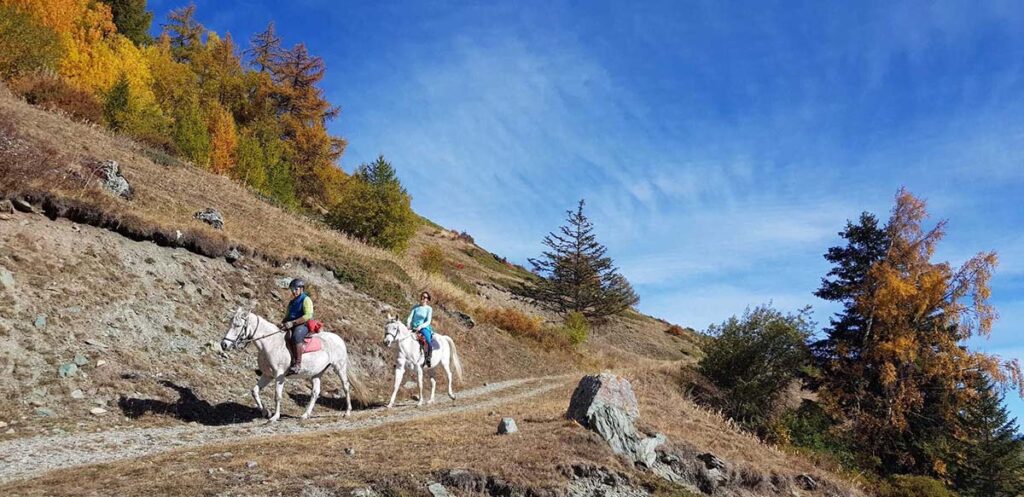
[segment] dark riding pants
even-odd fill
[[[296,325],[292,330],[292,339],[293,343],[297,344],[301,344],[308,335],[309,331],[307,324],[303,323],[304,324]]]

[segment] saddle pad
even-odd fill
[[[304,350],[304,354],[312,352],[320,351],[322,347],[322,343],[320,337],[308,337],[304,339],[305,346]]]
[[[440,344],[435,337],[431,336],[431,346],[432,350],[439,350],[440,346]]]

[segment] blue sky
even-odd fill
[[[974,341],[976,347],[1008,357],[1024,358],[1024,208],[1024,9],[1012,2],[642,2],[507,2],[496,7],[474,2],[401,2],[267,1],[217,2],[197,1],[199,19],[209,28],[243,41],[273,20],[287,44],[304,42],[327,62],[326,94],[343,112],[330,128],[351,141],[341,164],[348,171],[382,153],[396,166],[417,211],[446,226],[470,232],[481,245],[521,263],[541,250],[540,240],[563,221],[564,211],[584,197],[599,237],[641,296],[640,310],[699,330],[764,301],[790,311],[810,303],[823,324],[835,307],[811,295],[828,266],[822,255],[845,223],[866,209],[885,218],[901,185],[928,201],[933,220],[948,219],[950,228],[936,258],[959,263],[981,250],[998,250],[1002,261],[993,280],[993,301],[1001,315],[991,339]],[[182,1],[150,1],[158,20]],[[1024,404],[1012,393],[1007,397],[1015,415],[1024,419]]]

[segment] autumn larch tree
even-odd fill
[[[1018,363],[968,349],[964,344],[970,337],[989,335],[997,314],[989,302],[990,291],[988,283],[998,258],[994,252],[980,253],[955,270],[950,264],[930,261],[939,241],[944,237],[945,221],[927,230],[923,225],[926,216],[925,203],[904,190],[900,190],[883,238],[869,221],[862,220],[859,236],[848,228],[847,233],[859,241],[851,246],[868,268],[837,251],[830,251],[839,261],[820,293],[842,299],[852,324],[844,328],[834,325],[830,337],[836,340],[829,370],[838,374],[824,377],[821,399],[833,414],[850,422],[853,439],[860,449],[878,461],[882,472],[929,472],[944,477],[947,465],[935,451],[921,450],[920,436],[935,432],[927,426],[955,426],[958,413],[976,398],[967,384],[981,371],[1003,385],[1020,385],[1021,375]],[[886,250],[879,260],[877,251],[883,244]]]
[[[636,304],[639,300],[626,278],[619,274],[611,258],[606,256],[606,248],[596,240],[592,224],[583,212],[585,201],[580,200],[576,211],[567,211],[567,224],[560,227],[559,232],[551,232],[542,241],[549,249],[538,258],[529,260],[538,279],[524,284],[517,289],[517,293],[547,308],[562,314],[578,312],[588,317],[595,318],[618,314]]]

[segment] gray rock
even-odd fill
[[[38,329],[45,329],[47,322],[46,315],[41,314],[36,316],[33,322],[34,327]]]
[[[245,468],[251,469],[255,468],[258,466],[258,462],[254,461],[248,461],[245,466],[247,467]]]
[[[810,475],[806,474],[800,474],[795,478],[797,482],[800,486],[806,490],[812,491],[817,489],[819,485]]]
[[[453,310],[452,314],[464,327],[469,328],[473,328],[476,324],[472,317],[465,313],[457,310]]]
[[[573,393],[567,413],[567,417],[576,421],[585,426],[589,427],[589,423],[593,413],[602,410],[605,406],[614,407],[624,412],[630,423],[636,420],[639,416],[638,404],[634,393],[628,380],[608,372],[604,372],[599,375],[592,375],[583,377]]]
[[[225,255],[225,259],[230,263],[236,262],[240,260],[244,257],[240,250],[235,247],[231,247]]]
[[[85,393],[80,389],[75,389],[75,390],[71,392],[70,396],[74,399],[79,400],[84,399],[85,395]]]
[[[12,200],[11,204],[15,210],[25,213],[33,213],[37,212],[36,207],[25,199],[19,197]]]
[[[224,228],[224,222],[222,214],[218,210],[211,208],[207,208],[203,210],[195,213],[194,217],[199,220],[211,225],[214,229],[221,230]]]
[[[15,280],[13,275],[10,271],[5,268],[0,267],[0,284],[6,289],[13,290],[15,284]]]
[[[723,470],[727,468],[727,463],[715,455],[711,453],[702,453],[697,456],[697,458],[704,463],[707,469],[714,469]]]
[[[443,485],[439,483],[434,482],[427,485],[427,489],[430,494],[434,497],[451,497],[447,490]]]
[[[98,166],[101,177],[102,186],[107,190],[117,196],[129,200],[133,197],[133,189],[121,173],[118,162],[113,160],[106,160],[100,162]]]
[[[510,417],[504,417],[499,423],[497,430],[500,435],[509,434],[518,432],[518,428],[514,419]]]
[[[566,416],[596,432],[610,445],[614,453],[625,456],[633,461],[649,468],[653,467],[657,459],[656,449],[667,440],[661,434],[648,438],[636,430],[634,422],[639,415],[636,399],[628,380],[610,373],[602,373],[601,375],[587,376],[582,379],[575,390]]]
[[[72,377],[76,375],[78,371],[78,367],[75,363],[71,362],[72,363],[66,363],[62,365],[58,368],[58,373],[59,377],[63,378]]]
[[[380,497],[380,494],[374,490],[370,487],[364,487],[366,488],[356,489],[351,492],[352,497]]]
[[[13,214],[15,211],[14,207],[10,200],[6,199],[2,199],[0,202],[0,213],[5,214]]]
[[[275,281],[276,286],[281,289],[286,289],[288,288],[292,278],[282,277],[281,278],[277,278]]]
[[[86,365],[89,363],[89,359],[83,354],[75,354],[73,361],[77,366],[81,367]]]
[[[345,449],[345,454],[349,456],[353,456],[356,454],[356,450],[354,448],[350,447]]]
[[[35,415],[41,417],[51,417],[56,416],[56,412],[49,408],[41,407],[34,411]]]

